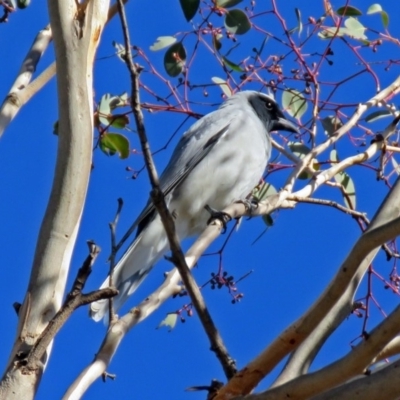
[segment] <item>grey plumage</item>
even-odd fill
[[[166,196],[166,200],[169,210],[176,215],[175,223],[178,236],[182,240],[188,237],[200,234],[206,226],[210,214],[203,208],[207,205],[220,211],[233,202],[246,198],[259,181],[265,169],[271,153],[270,130],[285,130],[297,132],[297,128],[285,118],[274,99],[267,95],[252,91],[244,91],[231,96],[217,110],[206,115],[191,126],[178,143],[166,168],[160,178],[161,188]],[[168,242],[160,219],[150,201],[136,220],[137,230],[136,238],[124,254],[114,269],[113,281],[120,293],[114,298],[114,306],[117,311],[137,288],[155,264],[169,249]],[[90,311],[91,317],[97,321],[101,319],[107,314],[108,300],[102,300],[91,304]],[[108,277],[101,287],[108,287]]]

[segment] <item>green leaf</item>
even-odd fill
[[[160,323],[157,327],[157,329],[158,329],[163,326],[165,326],[170,328],[169,331],[171,331],[176,325],[177,320],[178,318],[178,314],[176,313],[168,313],[166,318],[162,321]]]
[[[356,7],[350,6],[344,6],[339,8],[338,8],[336,12],[338,15],[345,16],[361,16],[362,14],[362,12],[358,9]]]
[[[383,10],[383,9],[381,5],[377,3],[375,3],[370,6],[367,11],[367,15],[369,15],[377,13],[381,13]]]
[[[125,128],[126,125],[129,124],[129,118],[127,115],[123,114],[114,114],[116,115],[111,115],[107,118],[109,122],[110,125],[116,128],[121,129]]]
[[[240,35],[244,34],[250,30],[251,26],[250,22],[247,16],[243,11],[237,9],[233,9],[235,10],[228,11],[225,16],[225,26],[228,31],[232,33]]]
[[[303,25],[301,19],[301,13],[299,9],[297,8],[295,8],[295,12],[298,23],[298,28],[297,26],[299,33],[299,37],[302,31],[303,27]]]
[[[213,45],[215,50],[218,51],[221,49],[222,45],[221,40],[223,37],[223,35],[221,34],[213,34],[212,41],[213,39]]]
[[[252,196],[259,202],[260,202],[269,196],[276,194],[277,194],[277,191],[274,186],[266,182],[262,182],[254,188],[252,192]]]
[[[244,0],[216,0],[216,6],[222,8],[229,8],[234,6],[242,2]]]
[[[334,115],[330,116],[328,116],[321,120],[321,123],[324,129],[325,134],[330,137],[336,132],[336,130],[343,126],[343,125],[339,118]]]
[[[368,39],[365,33],[366,28],[356,19],[352,17],[350,17],[345,20],[344,24],[347,29],[347,35],[351,36],[357,39],[367,40]]]
[[[180,42],[171,46],[166,52],[164,58],[164,66],[166,71],[169,76],[174,77],[178,76],[182,71],[185,64],[186,58],[186,51],[182,43]]]
[[[305,98],[302,93],[294,89],[288,89],[283,91],[282,98],[282,106],[291,116],[299,119],[306,111],[308,106]]]
[[[302,159],[312,150],[301,142],[288,142],[288,146],[291,151],[294,155],[300,159]],[[301,180],[310,179],[313,175],[311,171],[310,170],[306,170],[306,171],[301,172],[299,176],[297,177]],[[312,161],[312,168],[316,171],[320,170],[320,166],[317,159],[314,158]]]
[[[19,9],[23,9],[27,8],[30,4],[31,0],[17,0],[17,6]]]
[[[368,115],[365,117],[365,121],[369,123],[374,122],[382,118],[384,118],[392,115],[392,113],[390,111],[386,110],[379,110],[374,112],[373,112]]]
[[[344,197],[343,195],[344,202],[347,207],[351,209],[356,209],[356,197],[355,186],[353,181],[349,175],[345,172],[343,171],[337,174],[336,174],[334,178],[335,178],[336,182],[340,183],[343,187],[346,195]]]
[[[288,142],[288,146],[292,153],[297,157],[301,159],[302,159],[312,150],[301,142]]]
[[[384,28],[387,28],[389,24],[389,16],[386,11],[384,11],[381,5],[377,3],[375,3],[368,8],[367,13],[369,15],[375,14],[378,13],[382,16],[381,17]]]
[[[343,195],[345,205],[351,209],[356,209],[356,195],[355,186],[353,181],[347,172],[343,171],[334,176],[335,181],[342,185],[345,195]],[[330,154],[330,160],[335,162],[332,164],[336,164],[339,161],[336,149],[333,149]]]
[[[276,191],[275,187],[268,183],[263,181],[263,182],[258,185],[254,188],[252,192],[252,196],[256,201],[260,202],[264,200],[269,196],[276,194],[277,194],[277,189]],[[262,216],[262,218],[264,222],[268,227],[273,226],[274,222],[270,214],[266,214]]]
[[[180,4],[183,11],[185,17],[187,21],[190,21],[196,14],[200,4],[200,0],[180,0]]]
[[[110,94],[104,94],[101,99],[98,107],[99,119],[102,124],[107,126],[109,124],[108,117],[111,113],[110,102],[112,98]]]
[[[129,105],[128,100],[128,96],[127,92],[125,92],[119,96],[114,96],[109,99],[109,103],[108,104],[111,110],[112,110],[118,107],[125,107]]]
[[[387,12],[383,11],[381,13],[381,17],[384,28],[387,28],[389,24],[389,14],[388,16]]]
[[[161,36],[157,38],[155,43],[151,46],[150,45],[150,50],[155,51],[157,51],[169,46],[175,43],[178,40],[174,37],[170,36]]]
[[[265,224],[269,227],[273,226],[274,224],[273,218],[272,218],[270,214],[266,214],[262,216],[262,218]]]
[[[239,65],[234,63],[223,56],[222,59],[225,65],[233,70],[237,72],[244,72],[244,69],[239,66]]]
[[[232,96],[232,92],[229,86],[226,81],[218,77],[212,77],[211,79],[215,84],[219,85],[224,94],[228,97]]]
[[[113,155],[118,152],[120,159],[124,159],[128,157],[130,152],[129,149],[129,140],[124,136],[120,134],[116,133],[106,133],[102,135],[99,144],[101,149],[105,154],[109,155]]]
[[[320,32],[318,34],[319,37],[323,39],[330,39],[334,37],[340,37],[345,35],[346,33],[347,35],[347,29],[342,27],[340,28],[335,27],[331,27],[329,28],[325,28]]]
[[[356,19],[352,17],[348,17],[344,23],[345,27],[339,27],[341,28],[333,27],[321,29],[323,30],[317,34],[323,39],[329,39],[333,37],[340,37],[346,35],[359,40],[366,40],[368,39],[365,33],[366,28]]]

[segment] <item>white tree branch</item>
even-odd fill
[[[43,372],[43,363],[38,363],[35,370],[25,371],[22,359],[28,355],[30,349],[60,307],[64,294],[66,279],[79,226],[90,174],[93,139],[92,73],[94,56],[107,16],[109,4],[107,0],[92,0],[84,6],[72,0],[57,0],[48,3],[57,61],[57,75],[59,110],[59,141],[56,166],[52,189],[49,201],[39,234],[29,285],[24,302],[19,311],[19,323],[15,342],[6,372],[0,385],[0,398],[29,400],[33,398]],[[47,361],[48,354],[44,354],[43,362]]]
[[[36,37],[23,62],[19,72],[13,84],[0,109],[0,138],[4,132],[4,131],[23,105],[27,102],[24,96],[33,74],[36,70],[37,65],[42,55],[47,48],[52,38],[50,26],[49,25],[40,31]]]

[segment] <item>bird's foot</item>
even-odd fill
[[[204,208],[210,213],[210,217],[207,222],[207,224],[210,224],[213,220],[217,219],[221,221],[223,228],[222,233],[226,233],[227,223],[232,220],[231,216],[225,212],[216,210],[212,208],[208,205],[207,204]]]
[[[236,203],[240,203],[244,205],[249,215],[249,218],[251,218],[253,213],[258,207],[258,202],[255,198],[251,198],[249,199],[244,199],[236,201]]]

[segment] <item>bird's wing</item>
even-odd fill
[[[210,119],[210,116],[215,113],[220,113],[220,109],[213,113],[209,114],[198,121],[185,133],[177,145],[169,163],[160,177],[160,187],[165,197],[171,193],[210,152],[222,136],[228,131],[230,123],[222,118],[216,118]],[[146,206],[138,217],[129,231],[131,232],[138,226],[136,238],[143,229],[155,216],[155,207],[150,199]]]

